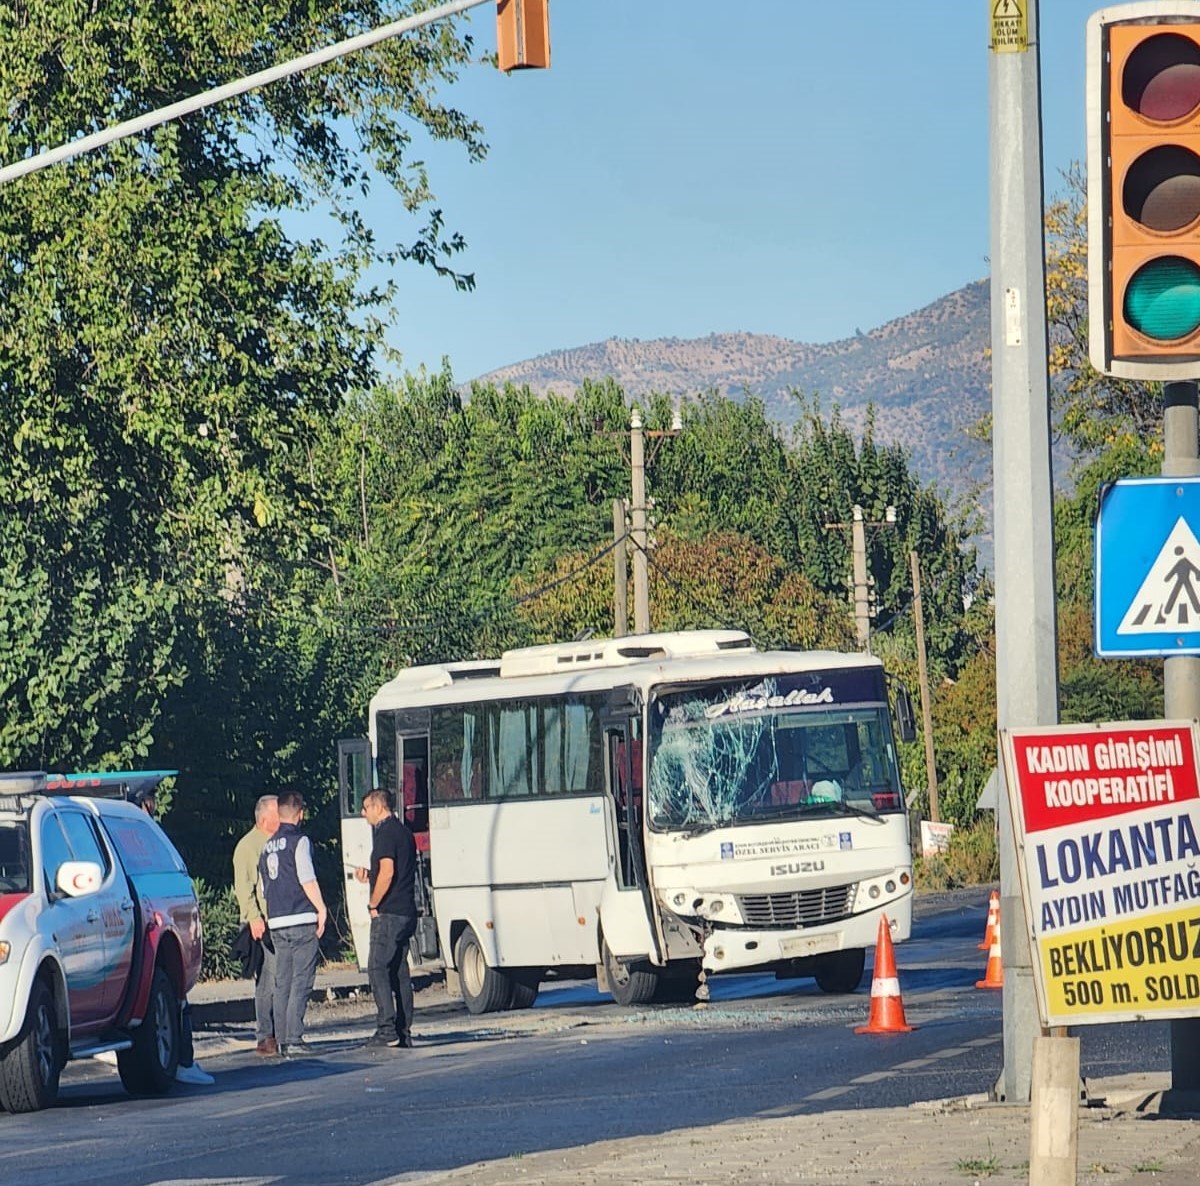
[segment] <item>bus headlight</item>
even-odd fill
[[[11,951],[11,945],[9,941],[0,941],[0,966],[7,962]]]

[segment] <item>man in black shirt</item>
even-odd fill
[[[416,928],[417,914],[415,900],[416,846],[411,830],[392,811],[389,793],[378,788],[365,796],[361,812],[374,829],[370,869],[359,867],[354,874],[359,881],[369,883],[370,939],[368,962],[368,979],[377,1010],[377,1029],[368,1041],[369,1046],[412,1047],[413,996],[408,963],[408,946]]]

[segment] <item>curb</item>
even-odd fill
[[[205,1027],[250,1022],[255,1020],[255,1005],[252,983],[245,982],[248,992],[234,992],[227,995],[209,995],[216,986],[209,986],[209,991],[205,992],[206,985],[198,985],[189,998],[193,1027]],[[336,983],[316,983],[309,995],[309,1004],[320,1004],[371,996],[365,973],[360,979],[341,979]]]

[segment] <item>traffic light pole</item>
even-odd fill
[[[996,576],[997,723],[1000,729],[1058,723],[1057,646],[1052,521],[1048,362],[1046,314],[1038,20],[1036,0],[1026,0],[1028,40],[1016,48],[993,41],[989,70],[991,239],[991,310],[995,566]],[[1001,917],[1003,962],[1003,1069],[994,1089],[996,1099],[1017,1103],[1030,1101],[1034,1038],[1041,1034],[1034,987],[1029,936],[1020,889],[1014,831],[1008,796],[1001,792],[997,804],[1000,845]]]
[[[395,21],[321,49],[189,97],[183,100],[89,134],[0,168],[0,184],[28,175],[106,145],[132,136],[258,88],[322,65],[442,19],[454,16],[493,0],[451,0],[436,7]]]
[[[1164,456],[1161,474],[1171,477],[1192,477],[1200,475],[1200,423],[1197,384],[1195,379],[1164,383]],[[1164,659],[1164,714],[1167,720],[1188,720],[1200,718],[1200,656],[1171,656]],[[1184,1018],[1170,1021],[1171,1063],[1171,1089],[1176,1092],[1200,1092],[1200,1018]]]

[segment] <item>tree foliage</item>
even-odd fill
[[[127,763],[147,753],[167,699],[190,696],[211,657],[197,654],[196,638],[211,639],[224,616],[247,595],[290,588],[276,576],[281,565],[304,563],[323,543],[326,523],[305,461],[308,442],[349,395],[373,383],[378,321],[388,294],[362,283],[367,266],[410,259],[470,285],[452,266],[463,241],[445,233],[424,167],[411,151],[417,136],[456,140],[474,157],[484,152],[478,125],[435,99],[437,85],[470,61],[471,41],[445,22],[5,186],[0,200],[0,415],[10,435],[0,455],[0,538],[5,570],[0,599],[0,760],[12,767]],[[0,160],[11,161],[299,54],[396,16],[396,4],[333,1],[319,8],[285,1],[235,9],[218,0],[175,6],[34,0],[1,6],[0,90],[6,97]],[[408,241],[378,244],[359,218],[358,204],[375,176],[393,185]],[[341,240],[333,248],[295,238],[284,215],[315,206],[329,214]]]

